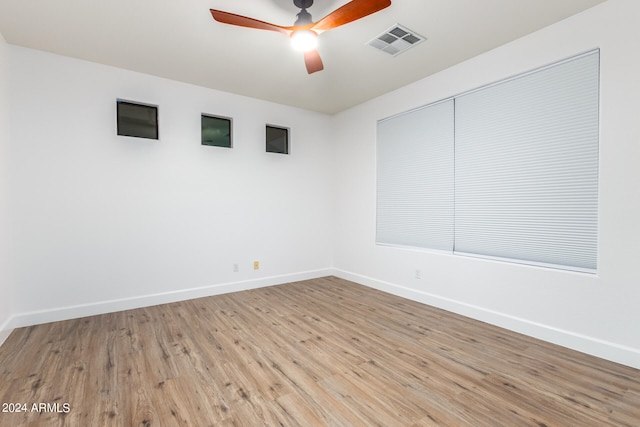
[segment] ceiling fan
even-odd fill
[[[317,36],[321,33],[354,21],[379,11],[391,5],[391,0],[353,0],[332,12],[318,21],[313,22],[311,14],[306,10],[313,5],[314,0],[293,0],[294,5],[301,9],[293,26],[282,26],[235,14],[223,11],[211,9],[211,13],[214,19],[219,22],[238,26],[279,32],[291,38],[292,43],[295,48],[304,52],[305,65],[309,74],[320,71],[324,68],[322,61],[316,48],[317,44]]]

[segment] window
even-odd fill
[[[213,116],[202,114],[201,117],[201,143],[202,145],[232,148],[232,120],[229,118]]]
[[[452,100],[379,122],[377,147],[378,157],[377,243],[447,250],[455,254],[480,256],[589,272],[595,272],[597,265],[598,156],[599,112],[599,52],[595,51],[502,82],[457,96]],[[438,110],[450,102],[454,111],[452,118],[438,117]],[[447,127],[451,127],[450,143],[433,136]],[[437,235],[451,231],[450,245]],[[437,159],[441,153],[446,153],[447,160]],[[453,175],[453,184],[449,184],[448,175]]]
[[[148,105],[126,101],[117,99],[117,133],[118,135],[152,139],[158,139],[158,111],[157,106]]]
[[[390,120],[380,122],[378,126],[377,167],[377,239],[379,243],[421,247],[444,250],[451,250],[453,245],[453,232],[454,146],[453,142],[454,134],[453,120],[454,116],[453,99],[400,115]]]
[[[289,130],[290,129],[268,125],[266,127],[266,151],[274,153],[289,154]]]

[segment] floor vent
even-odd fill
[[[403,26],[396,24],[383,33],[372,40],[367,44],[373,47],[389,54],[395,56],[424,41],[426,38]]]

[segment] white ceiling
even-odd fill
[[[310,75],[306,73],[302,54],[292,50],[286,37],[279,33],[229,26],[214,21],[209,12],[210,7],[282,25],[292,25],[298,11],[291,0],[0,0],[0,32],[9,43],[78,58],[230,92],[326,113],[333,114],[439,71],[596,5],[605,0],[393,0],[390,8],[320,35],[319,51],[325,66],[323,71]],[[395,57],[390,56],[365,44],[397,22],[426,37],[427,41]],[[316,0],[309,11],[316,21],[344,4],[348,0]]]

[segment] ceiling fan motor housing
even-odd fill
[[[310,14],[304,9],[302,9],[297,15],[297,19],[294,24],[294,26],[301,26],[313,23],[311,14]]]

